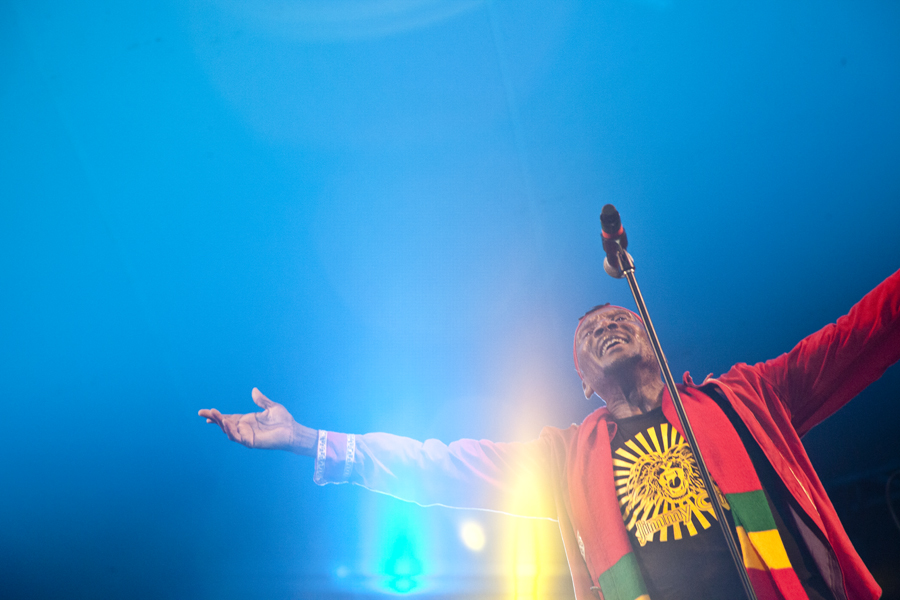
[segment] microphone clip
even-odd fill
[[[623,249],[620,248],[618,265],[614,265],[609,261],[609,257],[604,258],[604,269],[607,274],[614,278],[621,279],[625,277],[625,270],[634,269],[634,263],[630,254]],[[624,271],[619,265],[624,265]]]

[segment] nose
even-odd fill
[[[604,322],[600,322],[597,327],[594,331],[593,334],[595,337],[601,335],[605,329],[614,330],[618,328],[618,325],[613,321],[608,321]]]

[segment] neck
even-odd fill
[[[641,373],[633,380],[625,380],[615,387],[607,390],[601,396],[607,403],[607,407],[614,418],[624,418],[644,414],[660,406],[662,402],[663,391],[665,387],[658,373],[655,369],[651,372]]]

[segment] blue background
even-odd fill
[[[349,486],[315,487],[308,458],[241,448],[195,415],[199,407],[239,413],[255,409],[248,392],[255,385],[310,427],[353,432],[384,430],[416,438],[528,440],[545,425],[566,426],[591,412],[571,363],[571,338],[578,315],[601,301],[633,306],[626,284],[603,274],[598,215],[607,201],[620,208],[650,309],[674,371],[699,376],[775,356],[838,316],[898,266],[900,201],[900,4],[892,0],[798,2],[371,0],[197,0],[145,2],[0,1],[0,359],[4,411],[0,448],[0,585],[10,598],[316,598],[404,592],[462,597],[529,597],[508,551],[522,531],[505,516],[418,507]],[[857,545],[887,591],[896,597],[900,538],[883,503],[885,475],[899,463],[900,377],[896,367],[848,407],[806,437],[808,450]],[[527,524],[541,549],[542,598],[572,589],[554,523]],[[486,549],[471,553],[456,535],[462,518],[478,520],[487,532]]]

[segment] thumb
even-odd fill
[[[254,387],[251,392],[252,398],[255,404],[264,409],[267,409],[276,405],[276,403],[267,398],[258,388]]]

